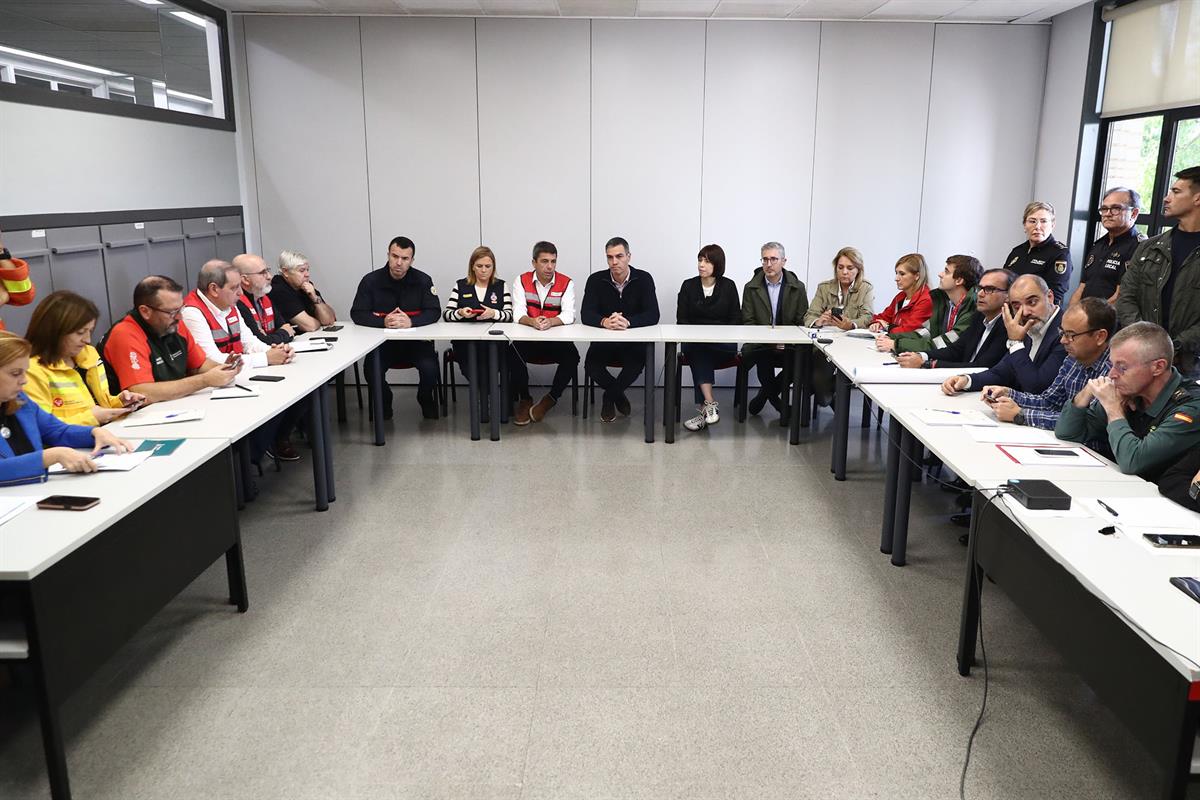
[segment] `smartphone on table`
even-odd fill
[[[36,503],[39,509],[50,510],[59,510],[82,511],[96,506],[101,500],[96,497],[59,495],[51,495]]]

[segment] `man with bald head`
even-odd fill
[[[1002,386],[1032,394],[1042,393],[1053,383],[1067,354],[1061,339],[1061,310],[1055,303],[1052,289],[1041,276],[1026,274],[1016,278],[1009,291],[1009,303],[1003,308],[1001,317],[1006,331],[1008,353],[993,367],[982,372],[948,378],[942,385],[943,393],[950,395],[969,390],[978,390],[986,386]]]
[[[270,266],[260,256],[253,254],[242,254],[235,257],[231,263],[238,269],[241,281],[242,293],[238,301],[238,309],[244,327],[269,344],[286,344],[296,336],[296,329],[288,322],[276,317],[274,306],[269,296],[272,289]]]

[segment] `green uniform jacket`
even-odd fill
[[[1171,229],[1139,244],[1135,250],[1120,284],[1120,295],[1116,304],[1120,325],[1125,326],[1140,320],[1162,324],[1161,304],[1162,290],[1171,272]],[[1196,249],[1181,265],[1175,283],[1169,318],[1170,324],[1169,334],[1178,347],[1192,357],[1200,356],[1200,249]]]
[[[772,318],[770,300],[762,270],[758,269],[743,288],[742,311],[743,325],[772,325]],[[780,310],[775,323],[780,326],[790,325],[801,326],[808,308],[808,300],[805,286],[792,271],[784,270]],[[743,351],[749,351],[763,347],[762,344],[748,343],[743,347]]]
[[[1200,385],[1186,380],[1173,368],[1173,376],[1149,408],[1127,412],[1125,418],[1108,423],[1107,414],[1097,401],[1084,410],[1076,407],[1073,402],[1066,403],[1055,427],[1055,434],[1060,439],[1077,442],[1101,441],[1107,438],[1117,464],[1123,473],[1133,473],[1147,480],[1156,481],[1160,475],[1186,453],[1200,446]],[[1148,431],[1144,436],[1138,436],[1134,427]]]
[[[926,324],[917,331],[895,334],[889,334],[896,344],[895,353],[914,352],[924,352],[945,347],[957,341],[967,329],[977,311],[976,304],[977,293],[976,288],[972,286],[959,304],[953,328],[946,332],[946,323],[951,307],[948,295],[939,288],[930,290],[933,307],[932,315]]]
[[[862,279],[857,287],[852,289],[846,297],[842,317],[852,322],[859,328],[865,328],[869,326],[874,315],[873,304],[873,285],[868,281]],[[835,278],[821,283],[817,286],[812,302],[809,306],[804,319],[804,325],[809,326],[827,309],[838,306],[838,285]]]

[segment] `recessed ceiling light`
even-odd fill
[[[33,59],[62,66],[105,76],[119,77],[123,74],[101,68],[44,55],[37,53],[4,46],[0,46],[0,51],[14,55]]]
[[[158,6],[164,4],[162,0],[139,0],[139,2],[149,6]]]

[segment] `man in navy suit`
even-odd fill
[[[1054,294],[1043,278],[1036,275],[1022,275],[1013,283],[1009,293],[1010,304],[1003,306],[1001,318],[1006,332],[1008,353],[993,367],[982,372],[948,378],[942,385],[943,392],[949,395],[990,385],[1004,386],[1033,394],[1042,393],[1053,381],[1067,355],[1061,340],[1060,309],[1054,302]]]
[[[1006,355],[1006,334],[1001,318],[1002,309],[1007,305],[1012,282],[1017,278],[1016,274],[1006,269],[998,268],[983,272],[977,287],[976,313],[962,336],[948,345],[925,352],[904,353],[897,355],[897,361],[904,368],[935,368],[992,367]]]

